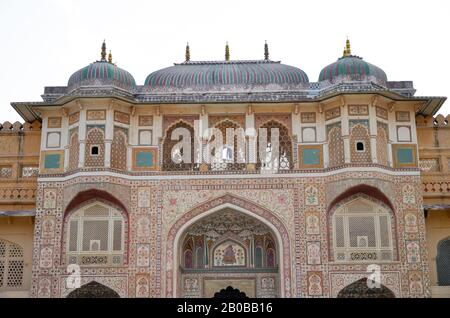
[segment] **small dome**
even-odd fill
[[[380,68],[363,60],[362,58],[351,54],[349,41],[347,39],[347,45],[344,51],[344,55],[335,62],[322,69],[319,76],[319,81],[322,82],[327,81],[333,83],[337,83],[347,81],[371,81],[384,86],[386,85],[387,79],[386,73]]]
[[[83,86],[115,86],[122,89],[130,91],[135,89],[136,84],[134,78],[130,73],[118,67],[112,63],[112,56],[110,52],[108,62],[106,59],[106,47],[104,42],[102,48],[101,60],[90,64],[74,73],[70,78],[68,82],[68,92]]]
[[[254,90],[259,88],[263,90],[289,89],[298,88],[308,83],[308,77],[305,72],[298,68],[267,60],[252,60],[248,61],[207,61],[191,62],[189,61],[156,71],[150,74],[146,79],[145,84],[150,90],[161,91],[181,90],[190,91],[205,91],[248,90]]]

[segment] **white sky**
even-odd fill
[[[225,41],[229,42],[232,59],[262,59],[264,40],[268,40],[271,59],[303,69],[308,75],[311,82],[316,81],[321,69],[341,56],[347,35],[351,41],[353,54],[361,56],[367,61],[380,67],[386,72],[389,80],[413,80],[419,96],[450,96],[450,46],[449,42],[450,20],[450,0],[406,1],[369,1],[279,0],[275,1],[213,0],[101,1],[77,0],[0,0],[0,112],[0,122],[22,120],[10,105],[10,101],[40,101],[44,86],[65,86],[72,73],[99,58],[102,40],[106,38],[107,48],[112,50],[114,63],[132,73],[139,85],[143,84],[147,75],[156,70],[183,61],[186,42],[190,42],[191,60],[223,60]],[[450,114],[450,101],[446,101],[440,112],[445,115]]]

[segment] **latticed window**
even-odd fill
[[[450,238],[441,241],[438,245],[437,255],[436,260],[437,266],[438,286],[450,286]]]
[[[194,131],[193,127],[188,124],[184,122],[179,122],[171,127],[167,132],[163,144],[163,162],[162,164],[163,170],[170,171],[183,171],[198,170],[199,164],[195,163],[195,156],[199,156],[201,154],[194,154],[194,144],[195,140]],[[189,138],[180,136],[174,136],[174,140],[172,140],[172,133],[178,128],[183,128],[187,130],[190,134]],[[181,140],[187,146],[185,147],[175,147]],[[185,160],[182,158],[186,157],[190,157],[190,160]],[[189,147],[188,149],[185,148]]]
[[[37,166],[22,166],[21,176],[24,178],[30,178],[37,177],[39,173],[39,167]]]
[[[333,215],[332,220],[334,257],[335,261],[393,261],[393,250],[391,220],[391,215],[389,210],[385,207],[362,197],[356,197],[356,198],[338,208]]]
[[[266,149],[261,150],[266,154],[266,158],[260,157],[260,147],[264,148],[260,143],[260,138],[258,135],[257,144],[257,168],[263,170],[287,170],[293,168],[292,149],[292,143],[289,131],[285,126],[273,120],[272,120],[259,127],[267,130],[267,138]],[[278,129],[279,136],[278,140],[279,148],[277,157],[276,155],[276,144],[272,144],[272,135],[276,130],[271,129]],[[261,130],[257,132],[261,135]]]
[[[73,170],[77,168],[79,163],[79,141],[78,128],[73,128],[75,129],[70,130],[69,135],[70,133],[69,146],[69,170]]]
[[[67,222],[67,253],[68,263],[75,263],[81,265],[123,265],[124,254],[125,221],[122,213],[118,209],[99,202],[95,202],[86,206],[71,214]]]
[[[22,287],[23,283],[24,269],[24,255],[22,247],[14,243],[9,242],[4,240],[0,240],[0,290],[9,290]]]
[[[11,178],[12,176],[12,167],[10,166],[0,166],[0,178]]]
[[[246,167],[245,160],[246,162],[246,153],[245,132],[240,126],[228,120],[224,120],[214,127],[221,131],[223,145],[222,149],[216,149],[212,155],[213,157],[209,168],[214,171],[221,170],[244,170]],[[229,135],[229,139],[233,139],[233,143],[229,140],[227,140],[227,135]],[[210,142],[214,142],[215,137],[211,137]]]
[[[114,130],[114,135],[111,150],[111,167],[116,169],[125,170],[127,162],[127,136],[128,132],[125,128],[115,127]]]

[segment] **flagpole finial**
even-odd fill
[[[344,51],[343,57],[346,57],[351,56],[351,50],[350,41],[347,36],[346,45]]]
[[[267,42],[267,40],[265,41],[264,50],[264,58],[267,62],[269,59],[269,50]]]
[[[101,49],[101,61],[106,61],[106,44],[104,39]]]
[[[190,49],[188,41],[186,46],[185,53],[185,62],[189,62],[190,60]]]

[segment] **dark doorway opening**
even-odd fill
[[[342,289],[339,293],[337,297],[340,298],[395,298],[394,293],[388,288],[380,283],[380,288],[369,288],[367,282],[367,278],[363,278],[358,280]]]
[[[248,296],[244,293],[246,292],[242,292],[238,289],[233,288],[232,286],[228,286],[227,288],[220,290],[220,292],[217,292],[215,293],[213,298],[248,298]]]
[[[93,281],[74,290],[68,294],[67,298],[121,298],[114,290],[95,281]]]

